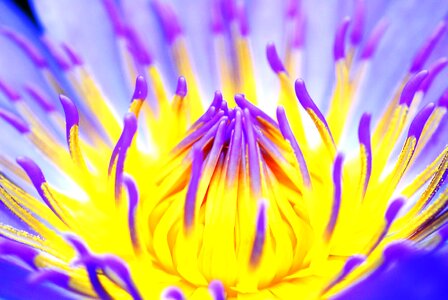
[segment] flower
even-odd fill
[[[369,3],[357,0],[340,10],[352,17],[340,19],[332,9],[336,4],[314,2],[232,1],[178,1],[176,5],[158,1],[38,1],[32,2],[45,30],[40,37],[8,0],[0,2],[2,61],[0,90],[7,101],[0,109],[2,136],[0,199],[3,204],[0,228],[1,271],[11,275],[0,283],[0,290],[6,297],[31,298],[36,296],[114,299],[256,299],[377,298],[399,297],[432,298],[442,297],[447,261],[445,246],[448,193],[446,182],[448,159],[446,124],[448,94],[443,76],[448,59],[439,57],[440,45],[446,44],[446,21],[441,3]],[[430,273],[424,268],[429,265],[443,266]],[[411,286],[416,279],[425,284]],[[123,100],[132,95],[130,105]]]

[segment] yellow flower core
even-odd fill
[[[66,130],[67,144],[62,143],[30,109],[24,101],[17,102],[19,112],[28,123],[2,111],[1,117],[16,127],[57,171],[72,180],[82,192],[63,192],[52,184],[51,170],[41,170],[33,160],[23,157],[16,159],[19,166],[6,156],[0,156],[0,200],[30,227],[28,232],[0,223],[0,234],[10,240],[0,242],[0,253],[14,255],[26,260],[23,249],[30,250],[31,260],[25,261],[36,268],[35,280],[69,278],[66,288],[87,296],[119,299],[136,298],[154,299],[181,293],[188,299],[218,299],[222,287],[227,299],[312,299],[330,297],[364,276],[381,264],[384,247],[397,240],[421,241],[437,230],[445,217],[435,218],[447,202],[447,189],[439,191],[447,169],[448,152],[447,147],[409,183],[401,180],[416,162],[447,110],[445,105],[427,105],[418,112],[412,103],[418,103],[424,94],[417,88],[427,75],[426,71],[408,75],[371,132],[369,115],[364,113],[357,128],[349,128],[346,121],[354,105],[355,94],[360,83],[350,75],[353,51],[336,61],[336,83],[329,111],[325,118],[311,99],[302,80],[293,81],[295,54],[289,50],[284,68],[273,45],[268,45],[268,59],[280,82],[280,91],[275,119],[256,107],[257,98],[248,38],[237,34],[235,48],[237,54],[235,79],[228,72],[228,65],[221,68],[222,94],[218,91],[209,107],[204,108],[182,36],[177,36],[171,46],[180,77],[177,90],[171,102],[157,66],[148,64],[146,77],[138,76],[134,96],[123,122],[116,119],[113,111],[88,70],[80,63],[67,72],[82,101],[79,113],[71,99],[61,95],[61,102],[66,116],[65,129],[61,112],[56,110],[49,113],[57,128]],[[345,157],[337,151],[344,133],[359,136],[359,148]],[[157,105],[152,107],[146,103],[146,80],[151,85]],[[307,141],[311,134],[319,134],[319,144],[312,147]],[[411,207],[398,213],[405,201]],[[151,151],[144,150],[144,142],[151,144]],[[393,154],[396,147],[403,148],[398,156]],[[306,118],[315,128],[304,127]],[[348,262],[356,266],[347,271]],[[32,185],[39,196],[33,196]],[[131,58],[126,51],[122,57]]]

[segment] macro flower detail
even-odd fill
[[[447,23],[441,7],[431,18],[425,15],[415,28],[425,38],[406,47],[406,55],[396,48],[406,15],[435,8],[433,4],[377,4],[356,0],[340,10],[346,17],[334,16],[328,35],[311,35],[326,22],[312,14],[320,4],[303,1],[232,1],[216,0],[187,4],[180,1],[44,1],[33,1],[33,7],[44,28],[42,33],[31,27],[10,1],[1,1],[0,45],[5,47],[5,57],[21,67],[0,72],[0,125],[2,129],[0,160],[0,271],[8,275],[0,284],[0,296],[15,299],[46,297],[66,299],[380,299],[392,297],[423,299],[442,297],[447,270],[446,250],[448,189],[445,181],[448,167],[447,128],[448,91],[445,80],[448,59],[439,54],[447,42]],[[432,277],[424,267],[428,264],[438,265]],[[321,39],[327,52],[311,46]],[[312,65],[329,64],[319,70]],[[330,7],[321,4],[322,14]]]

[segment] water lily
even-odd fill
[[[446,178],[448,165],[447,128],[446,54],[448,5],[435,1],[224,1],[98,0],[61,1],[39,0],[31,3],[41,28],[37,30],[10,1],[0,1],[0,146],[0,272],[0,297],[11,299],[55,298],[146,299],[429,299],[443,298],[448,261],[445,248],[448,193]]]

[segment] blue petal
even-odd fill
[[[3,299],[17,300],[30,299],[40,299],[44,300],[49,299],[75,299],[75,296],[69,296],[67,292],[47,283],[43,284],[34,285],[27,283],[27,278],[32,272],[4,259],[0,259],[0,298]]]
[[[362,299],[367,300],[372,299],[383,299],[381,300],[394,299],[423,300],[428,299],[447,299],[446,279],[448,278],[448,254],[446,251],[438,253],[419,251],[415,251],[412,255],[396,262],[392,267],[381,272],[376,272],[361,282],[334,298],[339,300],[350,299]]]
[[[131,93],[126,85],[126,81],[119,62],[120,60],[111,23],[109,22],[107,14],[101,1],[77,0],[79,1],[62,1],[40,0],[31,2],[33,8],[48,36],[56,41],[64,42],[74,48],[92,72],[99,83],[106,96],[119,108],[120,115],[123,114],[127,107]]]

